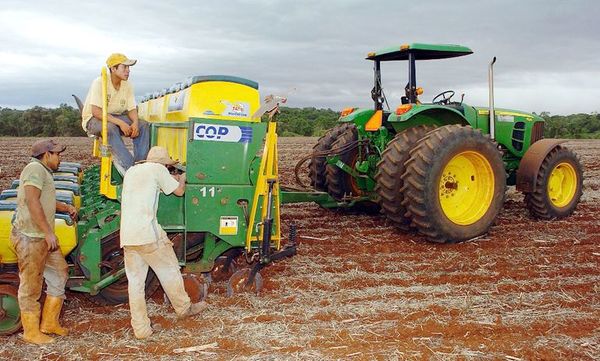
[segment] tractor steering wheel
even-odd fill
[[[442,104],[447,105],[450,101],[450,100],[455,93],[453,90],[446,90],[439,94],[434,97],[432,101],[433,104]],[[438,98],[442,98],[438,100],[437,101]],[[449,96],[446,95],[449,94]]]

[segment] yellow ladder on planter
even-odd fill
[[[102,67],[101,73],[102,75],[102,97],[103,101],[102,114],[102,143],[100,146],[101,166],[100,171],[100,193],[110,199],[117,199],[117,187],[111,183],[112,157],[108,145],[107,122],[107,109],[108,105],[107,94],[107,72],[105,67]]]

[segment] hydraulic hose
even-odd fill
[[[341,154],[345,153],[358,147],[362,145],[370,142],[368,138],[363,140],[357,140],[340,147],[333,148],[326,151],[322,151],[314,152],[307,156],[301,159],[296,165],[294,171],[296,185],[300,186],[305,190],[311,190],[312,188],[305,185],[300,178],[300,170],[306,161],[317,158],[324,158],[330,156]]]

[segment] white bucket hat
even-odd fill
[[[159,146],[153,146],[149,151],[146,160],[141,161],[138,163],[148,162],[152,162],[161,164],[166,165],[173,165],[179,163],[170,157],[166,148]]]

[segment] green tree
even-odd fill
[[[86,135],[81,126],[81,120],[79,111],[66,104],[62,104],[57,108],[47,108],[36,106],[27,110],[19,110],[7,108],[0,108],[0,136],[43,136],[47,137],[56,136],[84,136]]]
[[[295,135],[306,136],[316,136],[321,134],[334,126],[340,114],[330,109],[317,109],[313,107],[301,108],[292,108],[282,107],[280,110],[281,112],[278,117],[278,134],[285,136],[291,136]]]
[[[600,138],[600,118],[597,113],[587,114],[582,113],[565,116],[553,116],[546,112],[542,112],[540,115],[546,120],[545,129],[545,137],[550,138]]]
[[[5,108],[0,108],[0,135],[9,136],[25,136],[24,131],[22,124],[22,119],[23,111],[13,109]]]

